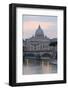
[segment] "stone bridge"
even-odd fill
[[[24,51],[24,55],[23,53],[24,58],[28,58],[29,60],[29,58],[36,59],[40,59],[38,58],[43,59],[48,59],[53,57],[53,53],[50,49],[49,51]]]

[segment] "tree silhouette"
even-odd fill
[[[52,42],[48,45],[51,46],[55,46],[53,47],[57,46],[57,41],[53,42]]]
[[[57,59],[57,51],[54,50],[57,45],[57,41],[53,42],[52,42],[48,45],[51,46],[55,47],[53,48],[53,52],[54,54],[52,55],[56,54],[55,59]]]

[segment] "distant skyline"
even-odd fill
[[[53,38],[57,38],[57,16],[44,16],[30,15],[23,15],[22,18],[22,22],[23,26],[22,24],[23,32],[22,30],[23,34],[23,39],[25,39],[29,38],[36,35],[35,34],[35,33],[39,25],[40,25],[43,30],[45,36],[47,36],[52,39]]]

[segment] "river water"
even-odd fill
[[[24,60],[23,65],[23,74],[25,75],[38,74],[44,74],[53,73],[57,73],[57,64],[53,64],[49,62],[51,61],[47,60],[32,60],[26,59],[28,60]]]

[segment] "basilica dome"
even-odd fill
[[[42,28],[41,30],[40,24],[37,30],[36,29],[35,36],[37,38],[41,38],[39,39],[44,38],[44,34]]]

